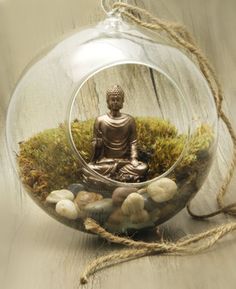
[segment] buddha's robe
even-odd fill
[[[137,139],[136,126],[134,118],[127,114],[123,114],[119,117],[112,117],[109,113],[99,117],[96,120],[94,126],[93,142],[94,152],[91,163],[89,163],[90,168],[107,177],[126,182],[138,182],[147,171],[147,165],[139,161],[135,167],[131,162],[132,160],[137,159]]]

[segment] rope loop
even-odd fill
[[[123,4],[122,3],[122,0],[117,0],[119,1],[112,4],[109,2],[115,2],[111,0],[101,0],[101,5],[102,9],[105,13],[107,16],[111,16],[116,14],[117,12],[122,13],[123,9],[122,6],[118,6],[116,7],[115,3],[119,4]],[[123,3],[126,4],[124,1]]]

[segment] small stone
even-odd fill
[[[137,190],[136,188],[126,187],[118,187],[113,191],[112,196],[113,204],[116,206],[121,206],[125,199],[132,193],[137,192]]]
[[[101,223],[105,222],[114,209],[113,203],[111,198],[105,198],[103,199],[89,204],[84,207],[84,211],[86,212],[87,216],[92,218],[100,223]]]
[[[149,185],[148,184],[147,191],[147,192],[154,202],[160,203],[168,201],[173,198],[177,191],[177,187],[176,183],[172,180],[168,178],[162,178],[162,179],[155,181]]]
[[[103,199],[89,204],[84,207],[84,210],[88,212],[97,213],[111,213],[113,210],[113,206],[112,199],[110,198],[105,198]]]
[[[68,186],[68,190],[72,192],[75,196],[81,191],[84,191],[85,189],[83,185],[78,183],[73,183],[75,184],[72,184]]]
[[[121,209],[122,208],[119,208],[115,210],[110,216],[107,222],[108,225],[111,226],[117,226],[122,225],[120,224],[124,221],[125,217]]]
[[[78,207],[82,209],[87,205],[90,203],[92,203],[103,199],[103,196],[101,194],[93,193],[95,192],[80,191],[77,195],[75,199],[75,202]]]
[[[131,215],[136,214],[144,209],[144,200],[142,196],[137,193],[131,193],[125,200],[122,205],[121,209],[124,214],[127,215]]]
[[[74,196],[72,192],[68,190],[62,189],[64,190],[57,190],[53,191],[47,196],[46,201],[46,202],[51,203],[55,203],[55,204],[62,200],[69,200],[73,201],[74,200]]]
[[[71,220],[74,220],[78,218],[79,216],[79,212],[75,204],[70,200],[62,200],[58,202],[56,206],[56,211],[59,215]]]
[[[143,210],[135,214],[132,214],[130,217],[130,221],[135,224],[138,224],[146,222],[149,220],[149,215],[147,211],[145,210]]]

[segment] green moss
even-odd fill
[[[21,143],[18,159],[21,177],[25,185],[42,201],[51,190],[65,188],[70,184],[79,181],[81,177],[80,169],[80,165],[70,147],[64,125],[61,125],[57,128],[46,130]],[[187,137],[188,136],[179,134],[176,128],[170,122],[154,118],[142,117],[136,119],[140,157],[143,161],[148,160],[149,168],[148,178],[150,179],[161,174],[173,165],[180,155],[185,146]],[[211,146],[213,139],[212,129],[206,125],[201,125],[193,134],[190,139],[189,144],[188,151],[175,171],[176,176],[187,170],[191,172],[190,168],[196,168],[196,165],[200,164],[199,156],[203,154],[204,160],[208,161],[209,157],[208,153],[202,154],[200,152],[207,152]],[[76,121],[72,122],[72,133],[77,147],[84,159],[89,162],[91,154],[91,144],[94,119],[82,122]]]

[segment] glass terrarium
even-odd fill
[[[208,84],[192,58],[170,43],[161,33],[154,33],[126,23],[117,15],[112,15],[98,25],[84,29],[62,41],[44,55],[41,59],[34,62],[18,83],[11,100],[7,120],[7,137],[10,154],[25,190],[44,211],[61,222],[79,230],[84,230],[83,222],[89,216],[109,231],[119,233],[153,227],[166,221],[186,206],[198,191],[206,178],[214,155],[217,141],[217,115],[214,100]]]

